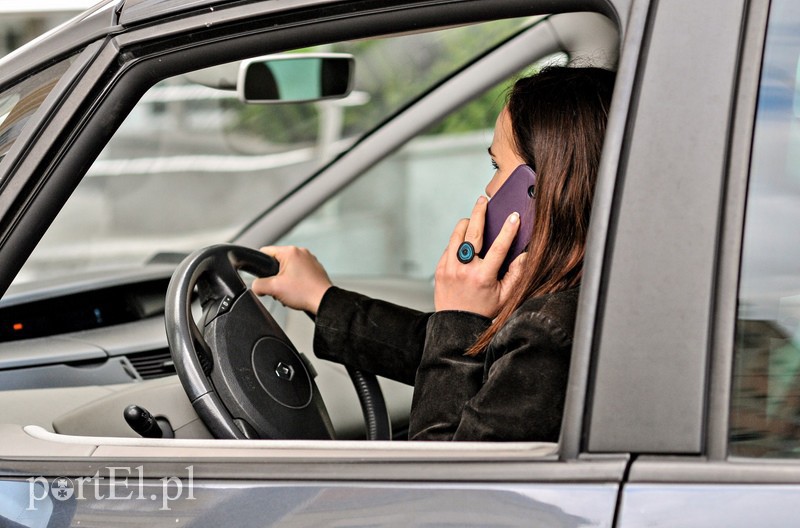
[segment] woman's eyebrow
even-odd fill
[[[491,146],[487,148],[487,150],[488,154],[492,157],[495,157],[493,152]]]

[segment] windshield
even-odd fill
[[[217,89],[196,83],[192,74],[170,78],[152,87],[134,108],[84,178],[18,276],[16,282],[24,282],[78,270],[85,271],[121,266],[142,265],[163,254],[184,253],[206,245],[227,241],[261,213],[391,115],[523,27],[527,21],[509,20],[389,38],[343,42],[299,51],[349,53],[355,57],[354,91],[344,99],[311,103],[261,105],[240,103],[235,91]]]
[[[75,57],[74,55],[53,65],[46,69],[28,77],[22,81],[0,93],[0,169],[2,169],[2,162],[21,134],[30,119],[40,107],[47,96],[72,63]]]

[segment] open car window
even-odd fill
[[[468,215],[477,197],[483,194],[494,170],[486,150],[492,143],[495,121],[505,102],[507,92],[517,77],[537,71],[546,65],[566,64],[569,58],[564,52],[540,60],[491,88],[429,129],[372,168],[310,215],[279,241],[277,245],[294,245],[311,248],[333,277],[391,277],[430,280],[457,220]]]
[[[352,54],[356,60],[354,91],[345,99],[308,103],[265,105],[241,103],[234,91],[215,89],[194,82],[191,74],[165,79],[147,91],[96,160],[16,279],[20,283],[76,271],[145,264],[161,253],[185,253],[202,246],[230,239],[252,220],[398,110],[535,20],[515,19],[416,34],[338,43],[297,51]]]
[[[144,361],[158,364],[157,377],[168,377],[164,386],[182,396],[164,330],[163,291],[176,264],[197,248],[248,237],[247,246],[277,242],[304,245],[316,252],[342,287],[429,312],[433,270],[455,222],[466,214],[491,178],[492,166],[486,151],[508,87],[519,76],[548,63],[566,63],[568,54],[549,55],[564,45],[553,35],[562,27],[584,36],[588,25],[596,24],[598,31],[585,37],[586,47],[598,47],[599,64],[613,66],[616,42],[611,22],[600,15],[580,13],[571,18],[585,23],[570,27],[571,14],[517,19],[331,44],[284,53],[351,54],[356,64],[354,90],[342,99],[296,104],[247,104],[233,91],[198,80],[199,70],[169,77],[148,88],[135,85],[139,99],[91,166],[18,276],[5,307],[16,316],[24,306],[35,312],[41,325],[8,318],[13,332],[5,347],[21,357],[30,341],[40,339],[43,360],[23,358],[30,373],[15,389],[33,389],[45,361],[50,371],[74,370],[70,362],[108,363],[113,370],[113,379],[96,370],[82,369],[71,393],[80,399],[84,385],[108,385],[147,380]],[[61,434],[110,438],[135,434],[124,421],[107,422],[131,387],[122,387],[118,398],[101,398],[76,410],[65,396],[65,408],[36,424]],[[362,439],[363,421],[352,387],[340,365],[313,358],[321,394],[328,403],[337,439]],[[311,356],[314,324],[302,313],[285,310],[275,317],[298,350]],[[381,382],[399,439],[408,420],[412,388]],[[300,196],[295,212],[304,218],[280,240],[260,225],[280,216],[280,208]],[[73,303],[76,290],[87,305],[70,309],[81,325],[56,330],[41,305],[56,311]],[[95,301],[101,298],[114,305],[125,302],[137,304],[123,319],[111,319]],[[328,202],[302,201],[305,192],[333,180]],[[207,438],[211,433],[199,423],[181,425],[183,438]],[[416,113],[441,101],[443,110],[416,118]],[[144,276],[158,301],[143,300]],[[67,387],[58,376],[49,375],[47,388]],[[369,160],[355,171],[349,163],[352,159]],[[120,279],[127,287],[118,290],[107,286]],[[164,415],[193,414],[166,408]],[[350,186],[334,176],[344,171]],[[375,136],[388,139],[372,149]],[[21,333],[39,327],[40,333]]]

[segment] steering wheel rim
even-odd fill
[[[227,244],[202,248],[188,256],[174,272],[167,291],[165,319],[169,346],[178,376],[195,410],[216,438],[276,438],[333,439],[334,433],[328,413],[314,379],[316,373],[310,363],[294,346],[263,305],[239,276],[239,270],[261,277],[271,276],[278,272],[279,266],[276,260],[254,249]],[[348,369],[357,391],[367,425],[368,439],[391,439],[391,428],[383,398],[374,375]],[[203,316],[196,323],[192,309],[193,291],[203,307]]]
[[[259,276],[273,276],[278,270],[277,260],[250,248],[226,244],[208,247],[194,252],[181,263],[174,273],[167,291],[165,319],[170,349],[178,376],[197,413],[216,438],[334,438],[333,429],[326,409],[313,378],[313,370],[239,275],[240,270]],[[204,315],[196,324],[192,311],[192,294],[196,290]]]

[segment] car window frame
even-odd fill
[[[25,197],[34,189],[41,189],[49,174],[59,164],[55,152],[67,141],[63,128],[73,129],[82,118],[82,113],[75,108],[85,96],[88,87],[84,81],[88,75],[101,75],[111,64],[115,53],[98,41],[86,46],[75,58],[73,63],[62,76],[31,118],[5,157],[0,167],[4,171],[0,176],[0,248],[4,256],[0,265],[0,292],[4,293],[43,234],[46,227],[55,215],[65,193],[72,192],[70,187],[52,186],[43,192],[35,192],[36,201],[45,212],[42,216],[46,224],[40,225],[29,211],[30,200]],[[64,120],[59,127],[59,116],[64,116]],[[23,236],[26,231],[32,236]],[[49,115],[50,119],[42,119]]]
[[[770,2],[766,0],[750,1],[746,30],[743,37],[735,110],[732,119],[727,181],[724,189],[725,197],[721,214],[721,229],[718,249],[719,259],[715,298],[716,311],[713,323],[713,340],[711,352],[711,368],[709,374],[707,448],[707,454],[710,460],[720,461],[728,459],[732,380],[735,349],[736,323],[738,315],[738,296],[747,191],[761,75],[761,68],[766,38]]]
[[[607,293],[598,309],[593,372],[591,382],[587,451],[600,453],[615,449],[646,454],[701,455],[705,453],[709,371],[718,265],[719,218],[730,148],[729,135],[741,58],[747,1],[732,5],[717,0],[702,5],[704,15],[684,18],[684,4],[656,4],[649,14],[648,38],[637,73],[639,77],[619,179],[616,186],[601,288]],[[709,38],[699,29],[709,13],[725,12],[719,19],[720,38]],[[676,64],[688,56],[701,56],[705,59],[682,69]],[[672,32],[681,25],[690,37],[676,41]],[[662,104],[663,97],[670,97],[670,105]],[[691,125],[692,134],[680,131]]]
[[[119,122],[111,123],[101,117],[106,109],[123,107],[130,109],[147,89],[159,79],[182,72],[179,66],[169,67],[168,62],[174,58],[164,52],[165,42],[177,39],[203,39],[193,31],[206,25],[209,14],[201,14],[165,24],[157,30],[147,27],[114,37],[96,54],[59,112],[54,114],[55,118],[74,119],[77,114],[84,118],[74,130],[62,131],[55,125],[43,128],[48,137],[39,147],[43,149],[49,146],[54,162],[33,181],[41,185],[47,181],[46,193],[24,203],[17,212],[20,216],[17,226],[21,228],[11,232],[0,249],[17,248],[23,257],[33,249],[29,246],[30,232],[37,232],[33,225],[43,218],[53,218],[59,208],[58,203],[69,194]],[[285,49],[295,42],[311,43],[300,25],[271,32],[273,50]],[[397,11],[359,15],[365,22],[364,35],[381,34],[383,26],[390,25],[396,31],[397,15]],[[408,28],[417,28],[422,24],[441,26],[438,6],[424,5],[424,14],[418,10],[405,18]],[[246,49],[231,45],[230,55],[217,60],[233,60],[255,49],[263,50],[266,32],[258,35],[247,34],[235,38],[239,41],[248,41]],[[454,22],[481,21],[486,15],[479,3],[468,3],[471,8],[462,10]],[[204,46],[195,42],[192,48],[180,51],[184,55],[177,64],[197,64],[203,61]],[[499,13],[514,15],[536,13],[535,4],[521,8],[516,2],[497,2]],[[620,147],[619,142],[610,142],[608,147],[612,157],[605,164],[603,177],[613,179],[616,173],[614,149]],[[598,463],[613,465],[614,480],[622,476],[627,455],[622,454],[612,462],[603,456]],[[229,17],[214,22],[222,27],[225,20],[233,20],[232,24],[256,6],[250,4],[230,10]],[[624,98],[613,108],[618,123],[625,120],[627,102]],[[338,20],[332,20],[330,29],[323,24],[316,39],[331,38]],[[0,265],[0,277],[13,276],[16,271],[13,264]],[[93,93],[91,107],[77,104]],[[586,2],[586,7],[609,6],[601,2]],[[629,52],[627,56],[629,66],[635,62],[635,54]],[[568,454],[560,459],[577,460],[578,454]],[[105,95],[111,85],[117,88],[117,93]],[[61,145],[67,145],[74,150],[65,153]],[[34,171],[28,168],[27,176],[34,180]],[[624,82],[633,82],[633,76],[629,75]],[[353,38],[353,31],[348,31],[347,38]],[[593,462],[586,458],[585,463],[590,466]],[[157,69],[152,67],[156,62],[161,66]],[[235,37],[228,36],[232,44]]]

